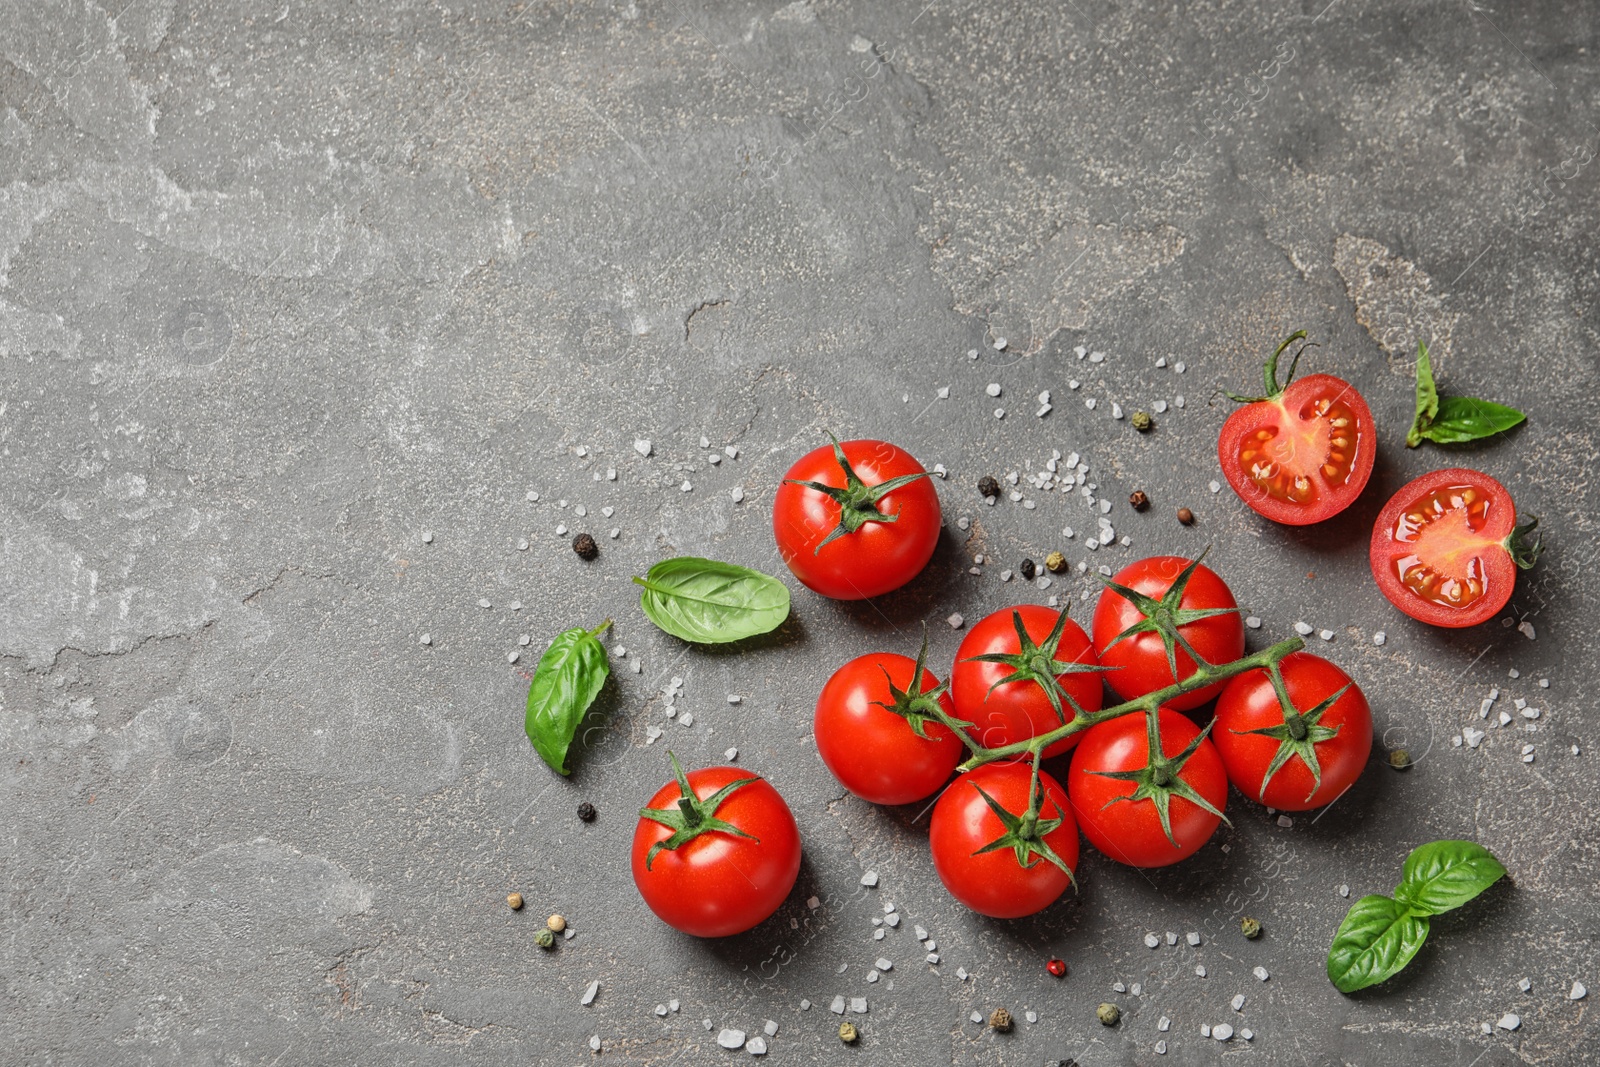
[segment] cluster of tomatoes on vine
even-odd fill
[[[981,914],[1010,918],[1036,913],[1075,882],[1080,832],[1111,860],[1143,868],[1170,865],[1195,854],[1225,819],[1229,783],[1260,804],[1291,812],[1323,807],[1352,786],[1366,764],[1372,741],[1371,711],[1359,687],[1335,664],[1307,652],[1295,637],[1247,657],[1240,609],[1224,580],[1199,560],[1157,555],[1131,564],[1103,584],[1088,633],[1061,610],[1025,603],[999,610],[971,627],[944,682],[926,667],[926,653],[869,652],[846,663],[826,682],[816,704],[814,735],[823,763],[850,792],[874,803],[903,806],[937,796],[929,834],[935,869],[952,895]],[[673,760],[676,777],[642,810],[633,845],[633,876],[648,905],[669,924],[702,937],[748,930],[778,909],[798,875],[801,844],[793,816],[769,782],[733,766],[685,772]],[[840,600],[876,597],[904,586],[928,564],[940,533],[940,506],[925,469],[909,453],[885,441],[861,440],[817,448],[794,464],[774,498],[773,530],[785,564],[812,591]],[[1482,473],[1453,468],[1420,478],[1397,493],[1379,516],[1370,547],[1373,571],[1386,596],[1405,613],[1436,625],[1465,626],[1492,617],[1509,598],[1517,564],[1529,563],[1505,488]],[[1297,526],[1329,518],[1351,504],[1370,476],[1377,447],[1369,408],[1353,387],[1325,374],[1278,387],[1276,365],[1290,338],[1266,364],[1267,391],[1228,418],[1217,446],[1224,473],[1244,501],[1267,518]],[[1041,762],[1070,755],[1065,787]],[[1203,727],[1184,715],[1215,699],[1214,717]]]

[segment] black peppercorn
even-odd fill
[[[1000,489],[999,484],[994,477],[986,475],[979,480],[978,484],[978,488],[981,495],[986,498],[997,498],[1000,493]]]
[[[589,533],[579,533],[573,540],[572,545],[574,552],[582,559],[586,561],[593,561],[599,554],[599,548],[594,538]]]
[[[1019,572],[1024,579],[1031,580],[1035,577],[1037,569],[1033,560],[1029,558],[1024,558],[1019,565]]]
[[[597,815],[596,809],[592,803],[586,801],[579,804],[577,810],[577,814],[581,821],[588,822],[593,822]]]

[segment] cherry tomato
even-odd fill
[[[1127,701],[1171,685],[1193,673],[1196,665],[1183,642],[1210,664],[1223,664],[1243,656],[1244,630],[1233,595],[1221,578],[1200,562],[1174,556],[1153,556],[1128,565],[1111,582],[1135,594],[1131,598],[1110,585],[1100,593],[1092,620],[1093,646],[1101,664],[1111,669],[1104,677],[1113,690]],[[1217,682],[1170,700],[1165,706],[1180,710],[1197,707],[1216,695],[1225,683]],[[1170,663],[1177,662],[1176,677]]]
[[[793,887],[799,870],[802,849],[795,820],[779,793],[763,779],[735,766],[704,768],[685,774],[673,757],[677,780],[664,786],[651,799],[636,826],[630,853],[633,879],[647,905],[662,920],[680,931],[700,937],[722,937],[752,929],[776,911]],[[683,798],[693,797],[684,812]]]
[[[951,676],[951,693],[958,718],[974,724],[967,732],[980,744],[992,748],[1023,741],[1055,728],[1073,718],[1072,701],[1086,714],[1101,710],[1103,694],[1096,657],[1084,630],[1060,611],[1036,605],[1019,605],[990,614],[971,629],[960,645]],[[1075,734],[1046,747],[1046,758],[1071,750],[1082,734]]]
[[[931,558],[939,536],[941,516],[937,495],[924,468],[907,452],[885,441],[857,440],[813,449],[790,468],[773,501],[773,528],[780,554],[795,576],[810,589],[829,598],[849,600],[870,598],[897,589],[915,577]]]
[[[1362,692],[1337,665],[1304,651],[1291,653],[1278,666],[1291,703],[1300,716],[1303,729],[1297,730],[1286,718],[1268,671],[1256,670],[1232,678],[1218,700],[1212,738],[1233,784],[1247,797],[1285,811],[1304,811],[1330,804],[1356,781],[1369,758],[1373,735],[1370,709]]]
[[[1078,838],[1066,791],[1047,773],[1038,774],[1039,811],[1032,829],[1023,821],[1033,797],[1032,764],[1024,762],[988,763],[958,777],[937,801],[930,824],[930,842],[935,867],[943,884],[957,900],[973,910],[995,918],[1016,918],[1036,913],[1055,901],[1071,882],[1079,851]]]
[[[1511,495],[1498,481],[1480,472],[1460,468],[1436,471],[1408,483],[1388,501],[1375,522],[1370,547],[1371,568],[1378,585],[1391,604],[1412,617],[1431,625],[1456,628],[1479,624],[1495,616],[1510,600],[1518,568],[1533,567],[1543,544],[1532,536],[1537,519],[1518,527]]]
[[[946,687],[924,668],[926,641],[917,660],[893,653],[870,653],[847,662],[830,677],[818,698],[813,729],[820,757],[834,775],[851,793],[878,804],[906,804],[928,797],[947,782],[966,750],[956,735],[933,715],[935,704],[953,719],[954,709]]]
[[[1371,412],[1363,397],[1349,383],[1327,374],[1315,374],[1294,382],[1292,363],[1287,385],[1277,384],[1277,362],[1284,349],[1295,340],[1305,340],[1301,330],[1284,342],[1266,365],[1266,393],[1233,413],[1225,422],[1218,443],[1219,462],[1226,479],[1243,501],[1260,515],[1286,525],[1304,525],[1322,521],[1344,510],[1360,495],[1373,470],[1376,453],[1376,434]]]
[[[1147,716],[1136,713],[1105,722],[1088,729],[1073,757],[1068,777],[1068,792],[1076,819],[1089,841],[1111,859],[1137,867],[1155,867],[1173,864],[1193,854],[1209,839],[1222,819],[1229,786],[1224,765],[1214,746],[1188,718],[1164,707],[1158,713],[1161,761],[1150,767]],[[1168,826],[1164,826],[1156,794],[1166,793]],[[1139,780],[1105,775],[1137,773]]]

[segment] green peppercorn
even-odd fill
[[[842,1042],[846,1044],[852,1044],[856,1043],[859,1037],[859,1032],[856,1026],[852,1023],[847,1021],[840,1024],[838,1034]]]
[[[536,944],[541,948],[547,950],[553,948],[555,941],[555,936],[553,932],[547,928],[541,928],[535,935]]]
[[[1001,1033],[1009,1033],[1013,1028],[1014,1023],[1012,1015],[1006,1008],[996,1008],[989,1018],[989,1026],[994,1030]]]
[[[1101,1003],[1096,1010],[1096,1016],[1101,1023],[1108,1027],[1116,1025],[1120,1019],[1120,1010],[1117,1005],[1109,1003]]]
[[[1241,921],[1240,925],[1243,936],[1252,940],[1257,939],[1262,935],[1263,929],[1261,923],[1256,919],[1252,917],[1244,917]]]
[[[1147,432],[1153,428],[1154,424],[1152,417],[1146,412],[1140,410],[1132,413],[1130,418],[1131,424],[1134,429],[1142,433]]]
[[[1390,766],[1399,772],[1409,769],[1412,765],[1408,750],[1401,748],[1390,751],[1388,759]]]

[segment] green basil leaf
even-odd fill
[[[607,680],[610,670],[608,653],[597,637],[610,625],[609,620],[593,631],[577,628],[560,632],[541,656],[528,692],[525,730],[534,747],[549,766],[563,775],[570,774],[565,764],[568,750],[581,720]]]
[[[1506,870],[1487,850],[1474,842],[1455,840],[1442,840],[1420,846],[1409,854],[1404,864],[1402,881],[1395,893],[1396,899],[1417,913],[1433,915],[1454,909],[1476,897],[1505,874]]]
[[[1370,895],[1362,898],[1351,908],[1342,922],[1330,947],[1327,962],[1327,976],[1340,992],[1349,993],[1381,982],[1398,972],[1413,958],[1426,939],[1429,929],[1428,917],[1414,913],[1403,904],[1382,895]]]
[[[678,557],[656,563],[644,578],[635,577],[633,581],[643,587],[640,601],[642,610],[661,630],[687,641],[698,643],[726,643],[769,632],[783,623],[790,610],[790,593],[785,583],[754,570],[718,561],[693,557]]]
[[[1525,420],[1525,415],[1516,409],[1490,401],[1475,398],[1445,397],[1439,403],[1437,416],[1422,432],[1422,436],[1437,443],[1458,443],[1481,439],[1512,428]]]
[[[1420,446],[1426,431],[1439,411],[1439,400],[1426,344],[1419,340],[1416,370],[1415,410],[1414,421],[1407,435],[1406,441],[1407,447],[1414,448]]]

